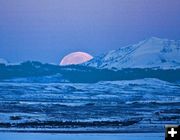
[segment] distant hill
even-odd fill
[[[180,69],[166,69],[136,68],[126,68],[119,70],[113,71],[115,70],[103,69],[97,69],[97,68],[78,65],[63,66],[48,64],[43,64],[39,62],[28,61],[23,63],[15,65],[8,65],[0,64],[0,81],[22,82],[27,82],[29,83],[34,82],[53,83],[58,82],[65,83],[63,82],[82,83],[94,83],[102,81],[111,81],[128,80],[132,80],[148,78],[154,78],[170,82],[179,82],[180,80]]]

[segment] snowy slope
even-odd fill
[[[86,65],[99,68],[106,68],[110,69],[115,68],[113,69],[130,68],[153,68],[172,69],[180,68],[180,41],[169,40],[167,39],[162,39],[154,37],[152,37],[148,39],[140,42],[138,44],[126,46],[126,47],[119,48],[118,50],[114,50],[109,52],[108,53],[95,58],[84,65]]]

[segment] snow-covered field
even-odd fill
[[[162,133],[144,133],[126,134],[51,134],[33,133],[0,133],[0,139],[7,140],[164,140],[164,134]]]
[[[87,84],[89,83],[16,83],[4,82],[0,83],[0,130],[33,130],[70,131],[112,131],[129,133],[130,132],[164,132],[164,124],[178,124],[180,120],[180,85],[177,83],[171,83],[155,79],[140,79],[138,80],[109,81]]]

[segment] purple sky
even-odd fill
[[[27,0],[0,0],[0,58],[4,58],[12,62],[16,62],[30,60],[36,60],[44,62],[48,62],[59,63],[63,56],[74,51],[84,51],[89,53],[94,56],[108,51],[114,49],[116,49],[125,45],[132,44],[152,36],[156,36],[161,38],[180,39],[180,0]]]

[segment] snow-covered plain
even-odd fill
[[[5,140],[145,140],[164,140],[164,134],[162,133],[144,133],[126,134],[57,134],[33,133],[0,133],[0,139]]]
[[[35,130],[39,131],[43,130],[52,131],[60,131],[58,132],[67,131],[91,131],[95,132],[112,131],[128,133],[133,132],[164,132],[164,124],[177,124],[180,120],[179,108],[180,104],[180,85],[177,83],[171,83],[155,79],[141,79],[137,80],[111,81],[104,81],[96,83],[21,83],[0,83],[0,130],[29,130],[33,131]]]

